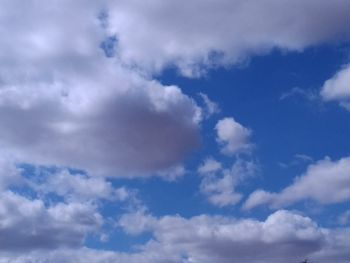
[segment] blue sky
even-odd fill
[[[350,261],[350,140],[350,29],[350,2],[346,0],[327,1],[323,0],[250,0],[132,1],[84,1],[52,0],[43,2],[11,0],[0,3],[0,126],[0,262],[172,263],[297,262],[310,258],[311,262],[330,262],[345,263]]]

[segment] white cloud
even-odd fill
[[[222,164],[216,160],[212,158],[208,158],[204,161],[205,162],[198,167],[198,172],[201,174],[206,174],[216,172],[222,169]]]
[[[134,214],[138,221],[148,226],[144,231],[153,231],[154,239],[143,247],[144,251],[163,251],[170,252],[178,256],[176,260],[169,262],[218,262],[222,263],[231,262],[233,258],[246,263],[275,262],[296,262],[308,257],[319,262],[325,262],[333,257],[337,258],[339,262],[346,262],[349,254],[345,247],[350,242],[349,238],[339,232],[321,228],[309,218],[285,210],[281,210],[272,214],[264,222],[251,219],[244,219],[238,220],[230,217],[201,215],[188,219],[178,216],[165,216],[158,219],[146,214]],[[123,226],[127,231],[134,224],[134,220],[127,220],[131,215],[126,215]],[[343,229],[343,233],[348,232],[348,229]]]
[[[22,180],[20,175],[21,171],[21,169],[17,167],[16,166],[15,162],[16,161],[11,158],[3,156],[2,157],[0,153],[0,191],[4,190],[8,187],[12,185],[16,185],[22,183]]]
[[[204,215],[187,219],[176,215],[157,218],[140,213],[120,221],[127,233],[135,234],[150,230],[154,237],[132,254],[87,249],[82,246],[86,234],[99,229],[103,221],[91,199],[124,199],[129,195],[125,188],[114,189],[107,181],[90,175],[127,176],[144,175],[162,175],[171,179],[184,173],[180,161],[198,145],[198,128],[202,115],[196,103],[176,86],[164,86],[152,79],[152,74],[175,64],[185,76],[198,76],[211,67],[244,61],[249,56],[266,52],[275,47],[290,50],[301,50],[305,47],[336,39],[343,34],[348,37],[350,3],[346,0],[322,1],[252,0],[182,1],[101,1],[67,0],[35,1],[4,0],[0,2],[0,143],[1,147],[0,186],[5,188],[17,181],[19,171],[15,163],[27,163],[80,168],[87,171],[88,175],[61,173],[45,179],[46,190],[38,184],[32,189],[44,194],[55,192],[63,197],[65,203],[45,204],[45,200],[30,199],[7,190],[0,193],[0,262],[48,262],[59,263],[68,262],[187,263],[232,262],[233,258],[248,263],[275,262],[295,262],[297,256],[314,255],[318,262],[335,261],[341,263],[349,261],[349,229],[338,232],[319,228],[311,219],[283,211],[276,212],[265,221]],[[215,204],[223,205],[237,202],[236,184],[242,179],[238,168],[225,169],[213,162],[199,169],[203,174],[203,188]],[[250,149],[250,130],[229,118],[220,121],[217,126],[218,138],[225,154],[236,154]],[[116,56],[108,59],[99,46],[105,39],[116,35]],[[336,201],[348,199],[346,188],[330,198]],[[104,28],[97,18],[103,9],[108,15]],[[204,99],[209,113],[215,111],[212,102]],[[14,161],[5,159],[8,154]]]
[[[328,157],[308,166],[307,170],[302,176],[296,177],[293,183],[278,193],[272,193],[261,190],[258,190],[252,193],[244,205],[245,210],[264,204],[268,204],[270,207],[275,208],[284,207],[303,200],[313,200],[322,204],[329,204],[345,202],[350,200],[350,180],[349,176],[350,170],[350,159],[349,157],[334,161],[330,160]]]
[[[144,213],[128,214],[122,220],[124,224],[120,224],[128,234],[140,234],[144,231],[150,231],[153,237],[134,252],[125,253],[83,248],[36,249],[32,249],[25,254],[15,250],[8,252],[0,251],[0,262],[32,263],[39,262],[51,262],[55,263],[74,262],[110,263],[114,262],[127,263],[185,263],[195,262],[208,263],[213,262],[228,263],[235,259],[243,263],[280,262],[293,263],[307,257],[315,261],[322,263],[333,261],[340,263],[347,263],[349,256],[348,247],[350,243],[349,234],[350,230],[345,228],[337,230],[332,230],[319,227],[314,221],[307,217],[284,210],[280,210],[272,214],[264,221],[260,221],[252,219],[237,219],[230,217],[201,215],[186,219],[180,216],[166,216],[158,218]],[[128,229],[134,229],[135,223],[145,226],[137,232],[130,233]],[[134,220],[128,220],[133,216]]]
[[[135,211],[131,213],[125,214],[122,216],[118,222],[118,226],[122,228],[125,232],[131,235],[138,235],[145,232],[151,232],[154,228],[154,227],[157,222],[156,218],[146,213],[145,209],[140,209],[142,210]]]
[[[41,200],[36,199],[32,200],[8,191],[1,193],[0,204],[0,251],[19,251],[22,253],[27,250],[40,249],[53,249],[61,247],[80,247],[87,233],[97,230],[102,225],[102,218],[100,214],[96,212],[94,207],[88,204],[74,203],[59,203],[55,205],[47,207]]]
[[[46,171],[38,172],[38,175],[30,175],[27,179],[27,185],[40,194],[46,195],[47,194],[54,193],[69,201],[94,201],[103,199],[113,201],[125,201],[128,199],[133,198],[133,192],[125,187],[114,188],[111,182],[102,177],[93,177],[86,174],[72,173],[67,170],[62,170],[57,172],[53,172]]]
[[[341,104],[340,105],[350,110],[350,66],[346,65],[338,72],[331,78],[325,82],[323,86],[321,91],[321,95],[325,101],[337,101]]]
[[[84,169],[97,174],[130,176],[151,174],[178,165],[188,153],[198,145],[198,123],[200,119],[200,111],[196,104],[177,87],[164,87],[157,82],[140,76],[140,72],[158,72],[168,65],[177,65],[184,74],[195,75],[205,71],[207,67],[237,62],[250,55],[260,53],[275,47],[291,50],[299,50],[311,45],[336,39],[343,34],[347,36],[350,4],[346,0],[326,1],[294,1],[291,8],[289,1],[266,0],[262,1],[222,0],[218,2],[194,0],[186,3],[178,2],[165,3],[155,0],[146,4],[136,1],[100,1],[88,3],[84,1],[52,1],[48,4],[39,4],[33,0],[27,1],[24,7],[22,1],[1,1],[1,19],[0,32],[2,36],[0,43],[0,104],[1,146],[22,161],[40,164],[70,166]],[[116,36],[116,58],[106,58],[100,45],[106,38]],[[228,143],[225,152],[230,153],[238,150],[228,138],[223,138]],[[108,15],[103,24],[97,17],[104,9]],[[319,12],[309,12],[316,8]]]
[[[321,0],[296,0],[292,1],[286,0],[221,0],[215,1],[201,0],[164,2],[160,0],[151,0],[146,3],[134,0],[113,2],[109,11],[109,29],[111,33],[116,35],[118,39],[118,58],[125,63],[137,66],[147,72],[157,72],[168,66],[174,65],[178,67],[182,74],[189,76],[197,76],[206,72],[207,68],[242,62],[249,56],[268,52],[274,48],[279,48],[285,50],[299,51],[311,46],[327,42],[334,42],[349,38],[350,32],[348,26],[350,19],[348,15],[350,11],[350,5],[348,0],[337,0],[333,1]]]
[[[39,4],[35,1],[26,1],[25,8],[20,1],[1,1],[1,21],[0,30],[2,37],[0,41],[0,120],[0,143],[4,152],[9,152],[21,162],[48,165],[66,166],[84,169],[91,173],[112,176],[150,175],[179,164],[188,153],[198,146],[198,124],[200,120],[200,110],[193,100],[184,94],[177,86],[163,86],[156,81],[145,79],[135,69],[125,67],[115,60],[105,56],[99,44],[108,36],[97,17],[104,7],[101,3],[85,3],[85,1],[54,1]]]
[[[206,195],[210,203],[217,206],[222,207],[230,205],[233,205],[237,203],[241,200],[242,196],[240,193],[235,193],[235,188],[237,183],[235,178],[229,173],[224,173],[223,175],[219,176],[214,175],[206,176],[202,179],[200,186],[200,191],[205,195]]]
[[[222,150],[221,148],[222,153],[229,155],[235,154],[243,152],[246,152],[251,149],[252,145],[249,141],[249,137],[251,136],[251,130],[243,126],[232,118],[225,118],[217,122],[215,129],[217,133],[217,140],[222,146]]]
[[[253,176],[256,172],[257,166],[254,162],[241,160],[240,159],[236,160],[230,168],[224,168],[222,164],[215,160],[210,158],[209,158],[197,169],[202,178],[200,188],[201,193],[205,195],[210,203],[216,206],[223,207],[236,204],[242,199],[242,194],[236,191],[236,187],[243,181],[249,177]]]

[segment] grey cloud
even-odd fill
[[[7,11],[0,14],[2,21],[0,28],[2,35],[12,36],[0,41],[1,56],[0,85],[0,142],[4,151],[14,155],[18,161],[38,164],[66,166],[84,169],[91,173],[112,176],[124,176],[151,175],[179,164],[199,143],[198,124],[201,118],[199,107],[176,86],[163,86],[158,82],[146,79],[136,72],[105,56],[99,45],[108,33],[99,25],[98,16],[104,6],[99,2],[87,4],[83,1],[71,2],[53,2],[38,5],[34,0],[27,3],[26,13],[22,12],[18,1],[3,1],[0,8]]]
[[[177,89],[173,87],[155,87],[154,93],[159,94],[170,91],[164,98],[150,98],[146,90],[140,89],[131,94],[118,95],[102,104],[89,114],[76,114],[68,112],[60,107],[53,101],[39,104],[27,109],[22,109],[16,106],[0,105],[0,122],[4,128],[0,131],[2,143],[5,149],[11,151],[23,161],[40,164],[68,166],[85,169],[92,173],[114,176],[114,175],[125,176],[150,173],[159,170],[164,170],[180,162],[186,154],[196,147],[199,143],[197,125],[193,118],[196,114],[196,107],[194,103]],[[155,108],[159,106],[167,108]]]

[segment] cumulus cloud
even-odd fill
[[[341,106],[345,107],[346,109],[350,110],[350,65],[346,65],[338,72],[331,78],[325,82],[321,90],[321,94],[322,98],[326,101],[335,101],[339,102]]]
[[[201,215],[190,218],[186,218],[179,216],[166,216],[158,218],[146,213],[125,214],[119,221],[123,222],[119,225],[128,233],[134,235],[149,231],[153,237],[134,252],[126,253],[90,249],[82,247],[73,249],[69,248],[47,249],[32,249],[27,253],[0,251],[0,262],[39,262],[46,261],[55,263],[72,262],[102,262],[107,263],[111,262],[131,263],[135,262],[148,263],[186,263],[201,262],[206,263],[215,262],[228,263],[235,259],[245,263],[278,262],[292,263],[307,257],[322,263],[333,261],[341,263],[347,262],[349,255],[348,246],[350,242],[349,237],[350,230],[345,228],[337,230],[332,230],[319,227],[312,219],[286,210],[280,210],[267,217],[265,221],[260,221],[252,219],[238,219],[230,217]],[[134,230],[135,222],[142,226],[137,232],[129,232],[130,229]]]
[[[107,222],[111,223],[111,218],[104,218],[100,212],[103,203],[109,202],[109,204],[119,205],[123,204],[122,209],[128,211],[142,210],[144,206],[142,202],[138,199],[136,190],[125,187],[115,187],[103,177],[92,177],[88,175],[63,169],[56,171],[51,167],[36,167],[25,165],[20,170],[8,159],[7,162],[2,162],[0,168],[2,172],[16,172],[16,176],[8,173],[8,177],[13,177],[10,184],[1,185],[0,194],[0,256],[13,253],[21,255],[31,251],[50,251],[62,248],[69,249],[81,248],[87,236],[91,235],[104,237],[103,227],[108,227]],[[0,174],[1,181],[6,181],[6,174]],[[40,262],[37,258],[32,262]]]
[[[307,170],[303,175],[296,177],[293,183],[278,193],[273,193],[262,190],[258,190],[252,193],[244,204],[244,209],[249,209],[261,205],[266,204],[273,208],[285,207],[303,200],[313,200],[322,204],[328,204],[341,203],[350,200],[350,180],[349,176],[350,170],[350,158],[348,157],[333,161],[328,157],[308,166]]]
[[[102,199],[112,201],[126,201],[134,196],[134,192],[124,187],[114,188],[111,182],[102,177],[97,177],[79,173],[73,173],[67,170],[63,170],[55,172],[42,171],[35,175],[26,176],[26,185],[30,187],[41,195],[46,195],[53,193],[68,201],[80,201],[78,202],[87,201],[92,202]]]
[[[200,111],[196,104],[177,87],[163,85],[141,75],[146,72],[158,72],[168,65],[176,65],[184,75],[199,75],[206,67],[236,62],[249,55],[263,52],[274,47],[292,50],[300,50],[311,45],[336,39],[341,35],[348,36],[348,15],[350,7],[347,0],[325,1],[288,1],[266,0],[262,1],[222,0],[218,2],[200,1],[165,3],[155,0],[146,5],[136,1],[96,1],[90,4],[83,1],[52,1],[49,5],[30,0],[22,7],[21,1],[1,1],[1,32],[4,37],[0,40],[0,104],[1,146],[22,161],[43,164],[53,164],[80,168],[99,174],[128,176],[153,173],[176,165],[198,145],[198,123],[200,119]],[[229,144],[224,152],[236,152],[229,139],[224,137]],[[113,52],[107,58],[105,53],[112,48]],[[208,110],[213,111],[213,104],[208,103]]]
[[[313,0],[309,1],[297,0],[292,2],[287,0],[234,0],[204,1],[200,0],[163,2],[159,0],[154,0],[146,2],[126,1],[112,2],[109,12],[109,28],[110,32],[118,37],[118,58],[128,64],[137,66],[147,72],[157,72],[168,66],[176,65],[182,74],[189,76],[198,76],[206,72],[207,68],[234,63],[239,63],[252,55],[265,53],[274,48],[279,48],[285,50],[299,51],[305,48],[322,43],[349,39],[350,33],[348,26],[350,19],[348,15],[350,11],[350,3],[346,0],[336,0],[331,2],[326,0]]]
[[[230,217],[201,215],[187,219],[179,216],[166,216],[158,218],[145,214],[125,215],[123,226],[127,231],[136,219],[147,226],[144,231],[153,231],[154,239],[144,246],[145,252],[149,249],[163,249],[167,252],[178,253],[177,259],[169,262],[232,262],[232,258],[244,262],[294,262],[309,257],[320,262],[328,262],[321,257],[337,257],[340,262],[346,262],[348,254],[345,249],[350,240],[339,232],[322,228],[309,218],[289,211],[281,210],[271,214],[264,222],[251,219],[244,219],[238,220]],[[134,220],[128,221],[131,216]],[[350,230],[343,229],[344,233]],[[179,257],[180,252],[183,257]],[[339,241],[333,243],[337,239]]]
[[[20,1],[2,1],[1,6],[1,22],[0,31],[3,36],[11,36],[0,40],[1,55],[0,86],[0,141],[3,151],[8,151],[22,162],[49,165],[58,165],[84,169],[92,173],[113,176],[121,176],[148,175],[177,165],[192,150],[198,146],[198,132],[197,127],[201,117],[199,107],[176,86],[163,86],[156,81],[145,79],[132,69],[125,68],[118,62],[105,56],[100,44],[107,36],[97,17],[105,6],[79,1],[73,3],[56,1],[40,5],[35,1],[26,2],[26,7],[18,8]]]
[[[0,253],[6,251],[18,251],[22,253],[27,250],[38,249],[53,249],[63,247],[73,248],[74,247],[80,247],[87,233],[97,230],[102,223],[102,216],[96,211],[94,207],[88,204],[74,203],[60,203],[47,207],[40,199],[29,199],[9,191],[1,192],[0,205]]]
[[[318,0],[302,1],[272,0],[166,1],[102,1],[66,0],[36,1],[5,0],[0,2],[0,147],[0,262],[34,263],[41,262],[61,263],[66,262],[189,263],[232,262],[233,258],[246,263],[277,262],[295,262],[295,255],[312,257],[322,263],[333,260],[340,263],[347,262],[349,257],[349,229],[338,231],[320,228],[309,218],[286,211],[278,211],[263,221],[203,215],[187,219],[180,216],[166,216],[159,218],[149,215],[136,203],[138,211],[123,216],[118,223],[128,234],[136,235],[148,231],[153,237],[134,252],[126,253],[89,249],[83,245],[86,235],[99,230],[104,221],[94,200],[125,200],[130,194],[126,188],[115,188],[105,179],[92,177],[96,175],[128,177],[158,175],[173,179],[184,174],[184,169],[179,163],[199,144],[199,126],[204,114],[209,115],[217,112],[217,107],[205,94],[201,95],[205,105],[203,113],[196,103],[177,86],[165,86],[151,78],[169,66],[176,66],[184,76],[201,76],[210,68],[244,61],[252,55],[265,53],[274,48],[298,51],[313,45],[349,37],[350,5],[347,0],[323,1]],[[201,190],[214,205],[223,206],[236,203],[242,196],[234,189],[242,179],[242,170],[247,171],[246,163],[226,168],[215,160],[208,161],[198,169],[202,176]],[[217,138],[224,154],[232,155],[245,152],[251,147],[249,140],[251,131],[229,117],[217,122]],[[18,163],[59,167],[64,170],[40,178],[41,182],[28,179],[29,191],[6,189],[20,181]],[[349,200],[343,171],[349,164],[344,164],[339,170],[338,183],[332,184],[325,171],[321,178],[333,188],[342,189],[329,198],[334,202]],[[56,201],[37,198],[53,193],[63,200]],[[69,168],[78,168],[87,171],[73,174]],[[302,176],[296,190],[304,189]],[[315,193],[312,198],[324,199]],[[332,165],[340,163],[324,160]]]
[[[217,140],[222,146],[221,152],[225,154],[230,155],[246,152],[251,149],[252,145],[249,141],[251,134],[251,130],[243,126],[232,118],[225,118],[217,122],[215,129],[217,133]]]
[[[207,158],[204,162],[198,169],[198,171],[202,178],[200,188],[201,193],[205,195],[210,203],[214,205],[219,207],[223,207],[236,204],[240,201],[242,197],[241,193],[237,192],[236,188],[243,181],[249,177],[253,176],[257,170],[257,166],[253,161],[236,160],[230,168],[224,168],[222,164],[211,158]]]

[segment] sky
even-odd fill
[[[348,263],[350,259],[350,65],[350,0],[199,0],[175,1],[151,0],[147,1],[125,0],[48,0],[0,0],[0,263],[61,263],[65,262],[118,263],[297,263],[307,259],[315,263]]]

